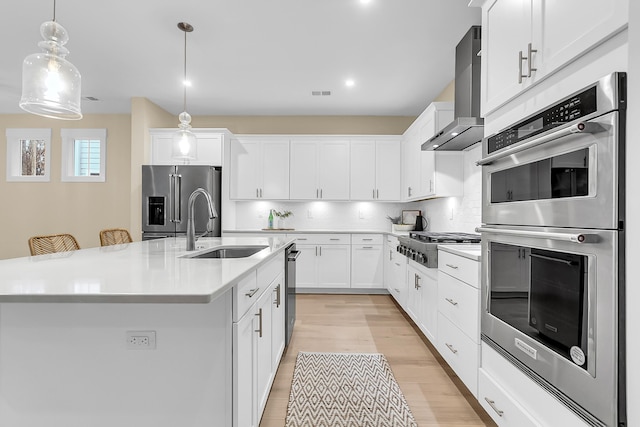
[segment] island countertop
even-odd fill
[[[13,302],[71,302],[94,303],[208,303],[231,288],[242,277],[285,249],[295,239],[271,237],[260,238],[240,237],[206,238],[199,239],[193,252],[186,252],[186,239],[181,237],[146,241],[37,256],[0,260],[0,303]],[[230,259],[203,259],[185,258],[184,255],[202,252],[214,247],[228,245],[264,245],[268,247],[249,257]]]

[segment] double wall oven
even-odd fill
[[[483,140],[482,174],[483,188],[482,235],[483,266],[482,271],[482,340],[500,353],[580,416],[590,425],[625,426],[624,265],[624,205],[626,78],[625,73],[614,73],[494,135]]]

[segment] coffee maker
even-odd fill
[[[414,231],[424,231],[427,227],[428,223],[426,219],[426,218],[421,215],[421,211],[420,210],[417,216],[416,215],[416,220],[415,224]]]

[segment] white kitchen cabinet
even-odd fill
[[[255,137],[244,136],[230,143],[230,163],[229,167],[230,187],[230,198],[238,200],[254,200],[259,199],[282,200],[289,199],[289,140],[281,138]]]
[[[407,280],[406,276],[407,272],[407,258],[397,252],[397,247],[399,243],[397,237],[390,235],[386,235],[384,257],[385,261],[384,266],[384,283],[389,292],[404,310],[406,306],[407,284]]]
[[[422,273],[418,283],[421,288],[421,301],[422,307],[420,313],[420,321],[419,326],[429,340],[435,345],[437,341],[438,333],[438,273],[436,269],[420,267]]]
[[[406,312],[414,322],[416,325],[420,325],[421,321],[423,305],[422,304],[422,286],[424,283],[424,277],[421,271],[417,268],[415,262],[409,261],[407,268],[407,293]]]
[[[301,252],[296,261],[296,285],[297,289],[344,288],[349,288],[351,277],[351,236],[347,234],[302,234],[296,236],[296,249]]]
[[[383,270],[384,266],[383,257],[383,242],[382,235],[363,235],[352,235],[351,258],[351,288],[384,288],[383,278]]]
[[[403,135],[402,150],[402,197],[404,201],[418,200],[435,197],[458,196],[462,195],[463,181],[463,152],[444,152],[422,151],[421,145],[453,120],[453,103],[434,102],[416,119]]]
[[[478,372],[480,361],[480,264],[477,260],[464,257],[441,249],[438,253],[438,279],[437,296],[438,327],[437,348],[443,357],[474,396],[478,397]]]
[[[188,164],[197,165],[201,165],[222,166],[222,161],[223,145],[225,141],[230,141],[231,134],[225,129],[197,129],[192,129],[197,138],[197,158],[188,162]],[[171,165],[182,164],[183,160],[177,160],[172,157],[173,136],[178,129],[154,128],[149,130],[151,142],[150,159],[150,164],[155,165]]]
[[[292,140],[290,148],[290,199],[295,200],[349,200],[349,140],[329,138],[320,140]]]
[[[523,91],[552,74],[570,62],[626,27],[628,20],[628,0],[613,0],[605,2],[598,0],[568,0],[564,1],[536,0],[487,0],[482,7],[482,92],[481,108],[483,116],[493,111]]]
[[[233,292],[233,322],[234,345],[233,349],[234,365],[233,375],[234,393],[233,403],[234,427],[258,426],[284,349],[284,329],[285,321],[283,299],[280,294],[280,305],[278,305],[278,291],[283,292],[283,273],[284,262],[283,257],[277,257],[270,261],[239,281]]]
[[[350,200],[400,201],[400,185],[401,181],[400,164],[400,140],[352,140],[350,147]]]

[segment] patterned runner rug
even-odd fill
[[[287,412],[286,427],[418,427],[396,380],[384,355],[380,354],[328,353],[314,353],[300,352],[297,357]]]

